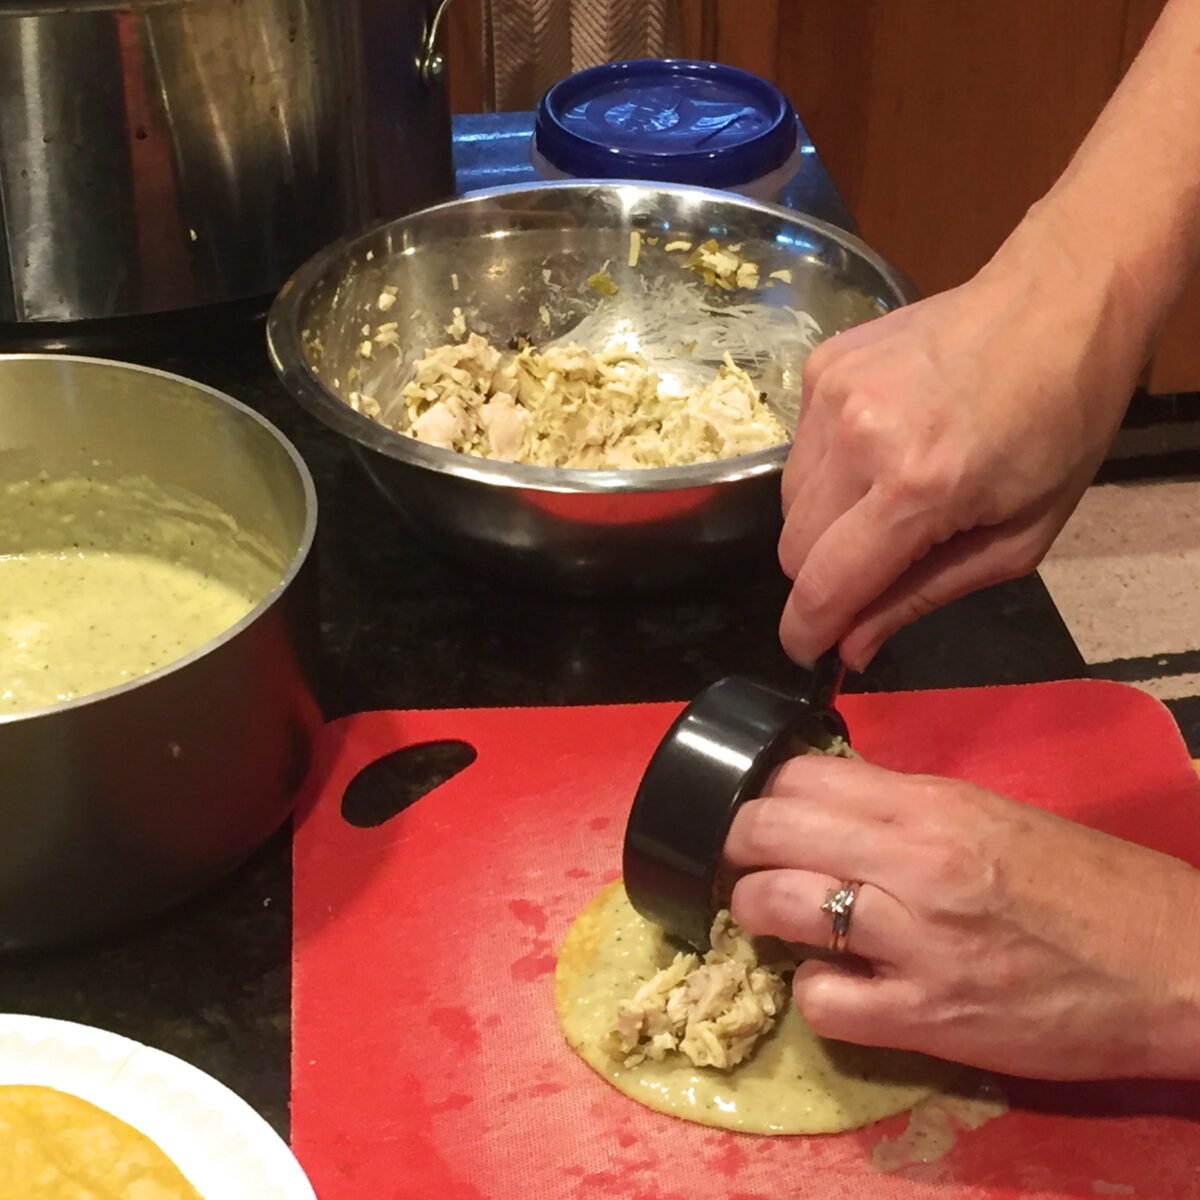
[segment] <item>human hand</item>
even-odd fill
[[[846,961],[808,960],[798,968],[793,986],[796,1005],[818,1033],[837,1040],[919,1051],[976,1067],[1029,1077],[1056,1079],[1143,1077],[1200,1078],[1200,873],[1177,860],[954,780],[898,774],[855,760],[808,755],[786,763],[768,784],[765,797],[741,806],[724,849],[731,865],[754,870],[738,879],[732,897],[732,915],[749,932],[816,947],[827,947],[832,924],[820,904],[845,880],[862,881],[852,915]]]
[[[808,663],[837,642],[848,665],[861,670],[894,630],[961,594],[1033,570],[1055,538],[1097,469],[1132,393],[1145,351],[1144,338],[1112,318],[1105,286],[1084,286],[1074,264],[1057,261],[1052,245],[1018,239],[972,282],[840,334],[819,346],[806,364],[800,422],[783,477],[785,524],[779,546],[781,566],[794,583],[779,629],[784,647],[795,660]]]

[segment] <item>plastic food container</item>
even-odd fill
[[[550,88],[539,105],[531,147],[531,162],[541,176],[548,179],[620,179],[696,185],[727,190],[772,202],[800,167],[799,123],[790,102],[778,88],[749,72],[716,63],[687,60],[637,60],[603,65],[577,72]]]

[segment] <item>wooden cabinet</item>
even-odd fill
[[[1146,381],[1147,389],[1153,393],[1200,392],[1200,274],[1191,282],[1163,329]],[[1123,48],[1121,74],[1132,61],[1162,10],[1165,0],[1127,0],[1127,20]]]
[[[930,293],[963,281],[982,265],[1033,202],[1052,185],[1105,103],[1158,15],[1162,0],[844,0],[681,0],[687,23],[689,48],[771,78],[788,92],[866,239]],[[1196,282],[1168,324],[1146,378],[1151,391],[1200,391],[1200,281]],[[455,0],[459,22],[466,22],[479,0]]]

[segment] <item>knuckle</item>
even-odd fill
[[[906,623],[900,614],[893,614],[884,610],[883,614],[867,618],[851,627],[842,640],[840,649],[843,661],[850,670],[860,674],[865,671],[883,643],[899,628]]]
[[[821,755],[801,753],[795,757],[789,758],[775,771],[770,780],[771,791],[777,797],[782,796],[798,798],[808,793],[821,766],[825,765],[826,761]]]
[[[828,614],[836,600],[836,595],[829,582],[807,564],[794,578],[789,602],[796,616],[805,622],[817,620]]]
[[[1041,547],[1036,543],[1026,540],[1013,545],[1004,563],[1004,577],[1008,579],[1018,578],[1031,573],[1038,567],[1043,556]]]
[[[735,820],[733,847],[737,860],[744,866],[762,865],[766,860],[766,856],[777,842],[778,832],[778,823],[773,817],[770,805],[757,801],[750,801],[743,805]]]
[[[786,623],[782,623],[779,630],[779,637],[781,646],[787,656],[794,662],[802,663],[811,660],[814,656],[809,651],[808,640]]]
[[[804,557],[803,551],[795,539],[789,537],[785,535],[780,539],[777,550],[778,562],[785,576],[793,581],[803,567]]]
[[[854,451],[875,446],[884,435],[887,425],[881,406],[873,395],[863,390],[850,390],[841,406],[836,433],[838,441],[849,450]]]
[[[796,794],[800,789],[787,784],[780,787],[775,776],[769,786],[769,795],[745,801],[735,816],[728,844],[736,857],[749,867],[769,867],[788,857],[785,852],[801,837],[805,822],[805,804]],[[756,889],[772,884],[777,887],[779,896],[793,896],[794,890],[789,882],[766,874],[754,876],[752,886]]]
[[[839,352],[836,342],[836,338],[830,338],[818,344],[810,353],[804,363],[803,371],[804,381],[810,388],[816,388],[830,365],[837,359]]]
[[[779,633],[780,645],[785,653],[793,662],[804,663],[812,660],[816,656],[810,652],[809,640],[787,620],[780,624]]]
[[[792,907],[775,873],[752,870],[737,880],[732,892],[730,906],[734,920],[753,936],[779,935],[788,928],[788,917]]]
[[[915,590],[902,599],[900,617],[904,625],[922,618],[940,607],[938,599],[920,590]]]
[[[927,865],[931,875],[940,882],[951,884],[960,883],[970,875],[971,869],[970,857],[961,846],[948,839],[937,839],[927,847]]]
[[[796,983],[794,994],[795,1004],[810,1027],[819,1037],[836,1039],[844,1027],[843,1018],[831,990],[823,977]]]
[[[989,956],[986,969],[989,989],[1002,994],[1020,994],[1026,991],[1031,983],[1027,964],[1019,958],[1005,954],[994,954]],[[960,985],[960,990],[966,990],[965,983]]]
[[[927,509],[944,501],[954,494],[957,484],[957,475],[943,460],[933,456],[907,456],[888,481],[888,488],[893,500],[903,508]]]
[[[994,865],[974,847],[948,834],[937,834],[928,841],[924,850],[924,868],[928,877],[943,889],[944,893],[956,903],[966,903],[968,908],[973,907],[972,898],[982,899],[990,893],[996,874]]]
[[[796,897],[785,872],[774,871],[763,874],[759,879],[758,898],[758,908],[768,927],[778,929],[788,927],[793,921],[796,905]]]

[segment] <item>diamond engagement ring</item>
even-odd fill
[[[837,890],[829,890],[825,901],[821,906],[821,910],[831,915],[831,927],[830,950],[837,955],[845,953],[858,889],[862,886],[860,882],[847,881]]]

